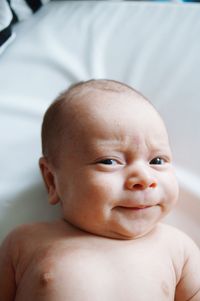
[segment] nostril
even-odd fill
[[[145,188],[144,187],[142,184],[135,184],[134,183],[133,188],[137,190],[141,190]]]
[[[149,187],[152,188],[156,188],[157,186],[158,185],[154,182],[150,184]]]
[[[142,190],[148,187],[151,188],[156,188],[157,186],[156,182],[152,182],[150,185],[146,184],[138,183],[133,185],[133,189],[138,190]]]

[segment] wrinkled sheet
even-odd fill
[[[168,217],[166,221],[182,229],[194,238],[200,246],[200,161],[199,157],[200,151],[200,90],[199,86],[200,76],[200,21],[198,4],[183,4],[138,2],[81,2],[55,1],[47,4],[35,15],[28,20],[20,23],[15,28],[17,38],[0,57],[0,164],[1,168],[0,179],[0,240],[15,226],[23,223],[41,220],[50,220],[60,215],[60,208],[48,205],[47,198],[38,167],[38,159],[41,155],[40,142],[40,130],[43,114],[47,107],[57,94],[74,82],[91,78],[110,78],[126,82],[139,90],[150,99],[162,115],[166,123],[169,132],[177,174],[181,189],[179,203],[174,211]]]

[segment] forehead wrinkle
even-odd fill
[[[152,153],[158,153],[167,155],[171,157],[172,156],[171,149],[169,143],[167,132],[163,129],[162,133],[159,133],[159,135],[152,136],[152,138],[148,140],[147,138],[146,141],[146,145],[148,150]]]
[[[110,150],[124,152],[132,152],[136,153],[141,146],[141,143],[138,143],[138,137],[132,137],[128,135],[124,136],[126,137],[122,137],[122,136],[115,139],[108,139],[110,140],[104,139],[97,139],[93,145],[93,146],[97,148],[97,149],[104,150],[104,149],[109,151]]]
[[[116,150],[132,150],[132,152],[147,152],[152,151],[159,152],[166,151],[170,153],[171,153],[170,147],[169,145],[168,138],[166,135],[162,135],[159,137],[153,137],[149,139],[149,136],[140,136],[139,134],[131,135],[125,135],[125,137],[122,133],[122,135],[115,135],[115,138],[102,139],[98,138],[94,140],[95,143],[97,147],[104,148],[112,148],[112,147]]]
[[[120,140],[116,139],[108,139],[110,140],[104,139],[97,139],[96,142],[96,146],[102,148],[113,148],[117,150],[120,149],[124,148],[123,149],[127,147],[127,143],[121,139]]]

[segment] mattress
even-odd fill
[[[200,162],[199,158],[200,150],[200,91],[199,87],[200,71],[200,27],[199,4],[185,4],[141,2],[57,1],[48,3],[38,12],[27,20],[16,25],[14,29],[16,38],[0,56],[0,136],[1,140],[0,157],[1,162],[0,185],[0,241],[12,229],[19,224],[43,220],[51,220],[60,216],[60,210],[58,206],[52,206],[48,205],[46,192],[40,174],[38,166],[38,160],[41,155],[40,138],[40,131],[43,114],[50,103],[60,92],[71,84],[78,81],[93,78],[108,78],[122,81],[133,86],[149,98],[164,118],[169,133],[177,175],[180,185],[180,195],[178,204],[174,211],[166,218],[166,222],[176,226],[190,235],[200,247]]]

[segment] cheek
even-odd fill
[[[80,188],[79,192],[80,198],[81,198],[85,201],[86,201],[93,204],[94,201],[96,207],[104,205],[108,206],[114,202],[117,198],[119,198],[121,187],[123,186],[122,181],[119,176],[120,175],[116,175],[109,173],[95,172],[91,172],[86,175],[80,179],[79,184]]]
[[[165,202],[167,206],[171,207],[175,205],[178,199],[179,193],[179,188],[177,180],[174,174],[175,173],[171,173],[164,177],[163,182],[164,189],[163,190]]]
[[[108,174],[94,174],[96,175],[91,175],[86,182],[83,188],[85,194],[86,194],[90,196],[94,196],[97,200],[100,199],[109,201],[109,198],[115,197],[118,193],[120,185],[120,180],[112,175]]]
[[[58,190],[60,195],[61,203],[65,203],[65,206],[69,206],[74,208],[87,206],[87,208],[92,207],[99,207],[106,204],[109,205],[119,194],[119,190],[121,186],[119,178],[114,176],[110,174],[106,174],[95,172],[82,173],[80,172],[74,176],[69,178],[68,181],[62,181],[58,187]]]

